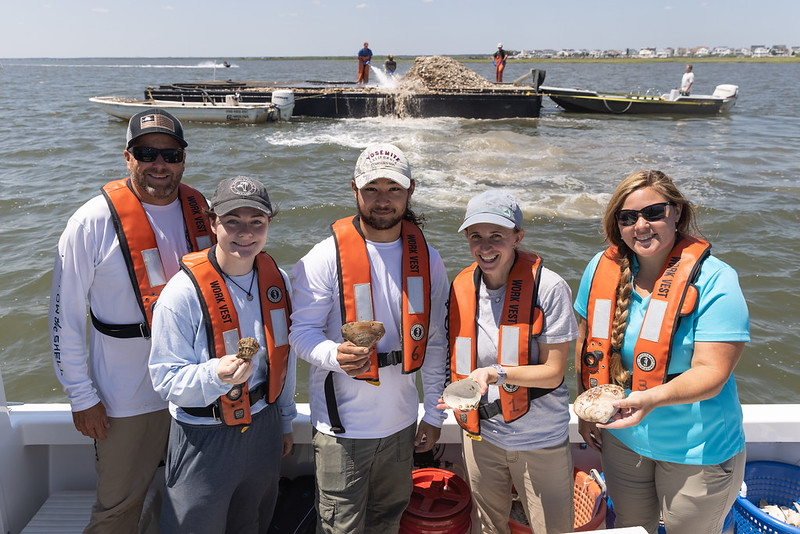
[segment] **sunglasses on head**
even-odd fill
[[[666,207],[675,204],[671,202],[663,202],[649,205],[639,210],[626,209],[618,210],[615,214],[617,220],[620,225],[625,227],[635,225],[640,215],[648,222],[660,221],[666,217]]]
[[[144,162],[154,162],[160,153],[165,163],[179,163],[183,161],[184,157],[184,153],[183,149],[160,149],[149,147],[136,146],[129,149],[130,152],[137,161]]]

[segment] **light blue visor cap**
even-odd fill
[[[522,228],[523,216],[521,209],[515,199],[509,194],[496,190],[488,190],[474,197],[468,203],[464,220],[458,231],[461,232],[470,226],[481,223],[495,224],[507,228]]]

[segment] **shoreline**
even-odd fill
[[[760,57],[756,58],[739,56],[731,57],[692,57],[677,56],[668,58],[524,58],[518,59],[509,57],[509,61],[513,63],[598,63],[615,64],[628,63],[632,64],[655,63],[690,63],[694,64],[705,63],[800,63],[800,56],[778,57]],[[145,60],[162,59],[176,60],[181,59],[220,61],[308,61],[355,61],[357,57],[343,56],[256,57],[226,57],[212,58],[205,56],[166,56],[162,57],[134,56],[132,57],[42,57],[20,58],[0,58],[0,61],[43,60],[68,60],[139,59]],[[489,55],[465,54],[459,55],[437,54],[415,56],[405,55],[394,55],[395,61],[402,63],[414,62],[417,57],[427,57],[438,55],[451,58],[461,62],[470,62],[489,63],[493,60]],[[375,54],[375,58],[386,59],[385,55]]]
[[[702,57],[698,58],[688,57],[653,58],[525,58],[519,59],[509,58],[509,63],[596,63],[617,64],[628,63],[633,64],[656,63],[789,63],[800,63],[800,55],[790,57],[751,58],[743,57]],[[267,57],[233,58],[238,61],[316,61],[320,60],[333,61],[355,61],[356,57],[330,56],[306,56],[302,57]],[[433,54],[451,58],[461,62],[491,63],[492,59],[488,56],[470,55],[457,55]],[[394,55],[394,59],[399,63],[413,63],[417,57],[431,57],[429,56],[402,56]],[[383,59],[387,56],[375,55],[376,58]]]

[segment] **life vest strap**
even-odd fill
[[[386,353],[378,353],[378,367],[381,368],[393,365],[401,364],[403,361],[403,354],[402,350],[396,350]]]
[[[218,401],[204,407],[181,407],[187,414],[198,417],[212,417],[216,420],[221,420],[219,410]],[[261,382],[263,383],[248,391],[250,406],[251,406],[266,396],[266,382]]]
[[[107,336],[121,339],[140,338],[150,339],[151,335],[151,331],[149,326],[146,322],[140,323],[124,324],[114,325],[102,322],[96,317],[90,308],[90,315],[93,326],[99,332]]]
[[[477,410],[478,411],[479,419],[489,419],[501,413],[502,413],[502,407],[500,399],[497,399],[490,403],[480,405]],[[558,388],[541,388],[532,387],[528,388],[529,396],[529,402],[552,392]]]
[[[336,402],[333,380],[333,372],[329,371],[325,381],[324,388],[331,429],[336,434],[340,434],[345,432],[345,428],[343,427]]]
[[[324,387],[326,402],[332,432],[337,434],[344,433],[345,429],[341,421],[336,400],[333,379],[334,372],[329,372],[325,381]],[[403,354],[401,350],[396,350],[386,353],[378,353],[378,367],[385,367],[391,365],[401,364],[403,360]]]

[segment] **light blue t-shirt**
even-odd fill
[[[635,452],[652,459],[685,464],[708,465],[721,463],[743,450],[745,441],[741,409],[733,373],[719,394],[704,401],[656,408],[637,426],[610,431]],[[706,342],[734,342],[749,341],[749,317],[746,303],[735,270],[717,258],[709,256],[703,263],[695,284],[699,290],[698,304],[694,312],[682,319],[674,336],[668,374],[677,374],[690,369],[695,341]],[[633,369],[634,350],[650,297],[643,298],[633,291],[629,308],[629,317],[621,353],[623,365],[628,369]],[[586,319],[590,286],[602,252],[596,255],[588,265],[583,275],[574,306],[577,313]],[[634,278],[638,270],[638,263],[634,260]]]

